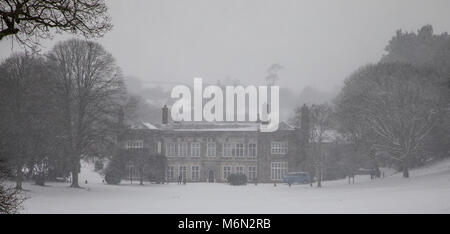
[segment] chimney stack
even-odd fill
[[[162,124],[167,124],[168,122],[168,108],[165,104],[164,107],[162,109]]]

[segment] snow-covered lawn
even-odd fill
[[[224,184],[192,183],[186,185],[170,184],[147,184],[143,186],[126,184],[114,186],[101,183],[101,177],[87,170],[81,175],[80,181],[88,180],[88,184],[83,184],[85,189],[73,189],[62,183],[50,183],[45,188],[27,183],[23,186],[28,190],[27,194],[29,198],[25,203],[23,213],[431,213],[450,213],[450,160],[438,164],[412,171],[410,179],[404,179],[398,174],[381,179],[371,180],[366,176],[357,177],[354,184],[349,185],[346,180],[324,182],[324,188],[312,188],[307,185],[297,185],[290,187],[284,184],[279,184],[275,187],[271,184],[265,184],[241,186],[232,186]]]

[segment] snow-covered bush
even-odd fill
[[[231,185],[246,185],[247,183],[247,179],[246,175],[242,174],[231,174],[227,179],[228,183]]]

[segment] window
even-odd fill
[[[200,143],[198,142],[195,142],[191,143],[191,157],[200,157],[201,150],[200,149]]]
[[[176,150],[175,143],[167,143],[166,148],[166,156],[171,157],[178,155],[176,154]]]
[[[157,146],[157,151],[160,155],[161,151],[161,147],[162,149],[161,143],[162,142],[158,141]]]
[[[200,178],[200,167],[198,166],[192,166],[191,170],[192,176],[192,180],[194,181],[198,181]]]
[[[184,157],[188,156],[188,143],[184,142],[182,142],[178,144],[178,156],[180,157]]]
[[[227,180],[232,171],[232,170],[231,166],[224,166],[223,169],[223,179],[226,180]]]
[[[244,167],[242,166],[236,166],[236,173],[239,174],[245,174],[244,171]]]
[[[248,154],[249,158],[256,158],[257,154],[257,149],[256,145],[257,147],[256,143],[249,143],[248,146]]]
[[[243,157],[244,155],[244,144],[240,143],[236,143],[235,146],[235,155],[238,157]]]
[[[207,146],[207,156],[210,157],[215,157],[216,155],[216,144],[212,139],[208,139]]]
[[[223,146],[223,156],[226,157],[232,157],[233,155],[233,144],[231,143],[224,143]]]
[[[288,150],[288,143],[286,142],[271,142],[271,153],[274,154],[287,154]]]
[[[271,179],[274,180],[282,180],[283,178],[287,173],[287,162],[272,162],[271,165]]]
[[[142,148],[143,148],[143,140],[128,140],[126,145],[126,149]]]
[[[186,166],[180,166],[179,169],[179,177],[181,174],[181,178],[183,179],[187,179],[187,170]]]
[[[175,177],[175,170],[174,166],[168,166],[167,175],[167,179],[174,179]]]
[[[257,177],[257,167],[255,166],[249,166],[248,169],[248,180],[250,181],[254,181]]]

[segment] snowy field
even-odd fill
[[[158,184],[132,185],[124,183],[118,186],[102,184],[102,178],[86,167],[80,177],[80,183],[88,179],[89,184],[82,184],[85,189],[74,189],[63,183],[50,183],[45,188],[28,183],[24,185],[29,199],[25,201],[23,213],[450,213],[450,159],[431,166],[411,171],[411,178],[403,179],[399,173],[382,179],[371,180],[366,176],[355,177],[355,184],[348,185],[346,180],[324,182],[324,188],[312,188],[307,185],[295,185],[291,187],[280,183],[275,188],[273,184],[265,184],[241,186],[232,186],[224,184],[194,183],[184,185],[172,184],[156,185]]]

